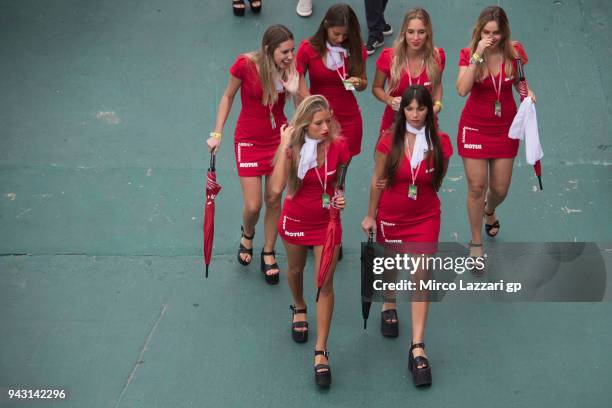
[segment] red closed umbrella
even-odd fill
[[[335,247],[335,236],[336,238],[338,220],[340,216],[340,210],[331,205],[329,209],[330,216],[323,245],[317,280],[317,290],[316,301],[318,302],[320,292],[328,273],[333,258]],[[339,176],[336,188],[336,193],[344,191],[344,184],[347,167],[346,165],[341,165],[339,171]]]
[[[517,70],[519,78],[519,86],[518,88],[520,96],[521,101],[528,96],[528,87],[523,67],[521,59],[517,58],[516,60]],[[542,180],[542,176],[541,161],[537,160],[534,165],[534,172],[538,179],[540,190],[543,190]]]
[[[206,186],[206,198],[204,210],[203,239],[203,245],[204,259],[206,266],[206,278],[208,277],[209,265],[211,261],[213,241],[214,237],[214,225],[215,203],[215,199],[222,187],[216,182],[215,155],[211,153],[210,166],[207,173]]]

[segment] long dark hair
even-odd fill
[[[323,56],[327,51],[326,45],[327,37],[327,29],[331,27],[347,27],[347,38],[341,45],[349,51],[349,65],[348,70],[349,76],[362,76],[364,72],[364,63],[362,53],[362,40],[360,32],[360,27],[358,19],[352,8],[347,4],[335,4],[329,8],[317,31],[309,40],[312,46]]]
[[[392,129],[392,148],[387,160],[386,167],[386,177],[390,183],[392,183],[405,156],[405,146],[406,118],[404,110],[414,99],[419,106],[425,106],[427,109],[427,115],[425,120],[426,134],[429,134],[428,141],[430,153],[428,160],[432,163],[434,168],[433,177],[433,186],[437,192],[442,184],[444,169],[443,157],[440,140],[435,127],[434,120],[433,104],[431,96],[427,89],[422,85],[412,85],[403,93],[399,109],[397,113],[394,125]]]

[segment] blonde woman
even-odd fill
[[[261,254],[261,270],[267,284],[277,284],[279,280],[279,267],[276,261],[274,248],[277,236],[275,225],[280,211],[280,196],[271,195],[269,177],[272,172],[272,161],[280,140],[280,126],[287,121],[284,114],[285,96],[286,91],[295,94],[298,88],[299,76],[295,68],[293,34],[283,25],[272,25],[265,31],[260,51],[240,55],[230,69],[230,78],[219,105],[215,127],[207,142],[210,151],[216,153],[220,147],[223,128],[232,106],[236,93],[240,89],[242,107],[235,130],[234,145],[237,168],[243,195],[242,233],[237,256],[239,263],[249,266],[253,252],[252,243],[263,200],[266,207],[264,218],[264,244]],[[262,184],[265,190],[262,195]]]
[[[408,11],[404,18],[399,34],[395,40],[392,48],[384,48],[376,63],[376,68],[372,91],[375,97],[386,105],[381,122],[380,133],[389,129],[393,124],[395,115],[399,108],[402,94],[410,85],[423,85],[430,93],[434,101],[434,114],[438,114],[442,108],[442,75],[445,65],[445,54],[443,48],[435,48],[433,40],[433,31],[430,17],[425,9],[416,7]]]
[[[527,64],[527,56],[523,47],[520,43],[511,40],[511,33],[507,15],[501,7],[494,6],[483,9],[473,30],[470,47],[461,49],[459,63],[459,71],[456,86],[460,96],[469,96],[461,115],[458,127],[457,141],[458,151],[463,160],[468,188],[467,207],[471,231],[470,252],[471,256],[483,256],[481,231],[483,215],[485,216],[485,231],[490,237],[494,237],[500,232],[500,224],[495,215],[496,208],[504,201],[510,186],[514,158],[518,151],[519,141],[508,137],[508,131],[517,111],[512,90],[513,86],[518,87],[519,81],[517,73],[516,59],[520,58],[523,64]],[[535,102],[535,96],[532,91],[527,89],[527,92]]]
[[[308,338],[307,308],[303,295],[303,271],[305,266],[308,246],[313,246],[314,258],[314,278],[316,282],[326,230],[329,220],[329,204],[341,209],[345,206],[344,197],[334,195],[339,166],[348,162],[350,158],[350,152],[346,144],[339,136],[339,128],[332,116],[328,101],[322,95],[313,95],[304,99],[297,109],[290,126],[283,126],[281,133],[281,145],[277,154],[272,180],[272,191],[280,196],[287,186],[287,193],[278,223],[278,231],[284,243],[288,259],[287,276],[294,303],[291,307],[293,314],[291,328],[293,340],[300,343],[306,342]],[[329,386],[331,382],[331,372],[328,361],[327,342],[334,304],[333,277],[338,258],[341,239],[341,227],[339,219],[334,254],[330,268],[316,305],[317,325],[317,338],[315,346],[315,383],[320,386]]]

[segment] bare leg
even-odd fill
[[[255,232],[255,225],[257,224],[262,204],[262,182],[261,177],[239,177],[243,195],[243,215],[242,213],[244,231],[245,235],[252,236]],[[252,248],[252,241],[241,238],[241,244],[248,248]],[[240,256],[244,261],[249,262],[251,261],[251,256],[247,254],[241,254]]]
[[[486,187],[488,183],[488,167],[487,160],[483,159],[477,159],[463,158],[465,172],[468,190],[467,199],[467,208],[471,231],[471,242],[478,244],[482,242],[482,218]],[[470,249],[470,256],[483,256],[483,247],[474,247]]]
[[[329,334],[334,305],[333,277],[337,263],[339,252],[339,246],[335,246],[334,255],[325,281],[322,287],[317,305],[317,338],[315,350],[327,350],[327,341]],[[313,250],[314,256],[314,271],[315,285],[316,287],[322,250],[322,246],[314,246]],[[320,364],[328,364],[327,356],[319,355],[315,357],[315,365]]]
[[[514,158],[503,158],[501,159],[493,159],[489,161],[489,181],[487,195],[485,212],[492,215],[488,216],[485,214],[487,224],[493,224],[496,220],[494,213],[495,209],[503,202],[507,195],[510,186],[512,175]],[[490,233],[494,235],[498,232],[498,228],[492,228]]]
[[[297,309],[301,309],[306,308],[306,303],[303,296],[303,272],[307,257],[307,251],[306,247],[287,243],[283,241],[287,256],[287,279],[290,290],[291,290],[294,303]],[[304,321],[308,320],[306,314],[294,314],[293,322]],[[303,331],[308,330],[304,327],[302,328],[297,328],[296,331]]]
[[[270,181],[271,177],[267,176],[265,180],[265,203],[266,207],[264,217],[264,241],[263,252],[269,252],[274,250],[277,237],[277,222],[280,215],[280,207],[281,195],[272,193],[271,185]],[[267,255],[264,258],[264,262],[270,266],[276,262],[275,256]],[[274,275],[279,273],[279,269],[272,269],[266,272],[269,275]]]
[[[416,300],[413,300],[411,304],[412,320],[412,344],[424,342],[425,329],[428,313],[429,303],[427,300],[427,291],[416,291],[414,295]],[[424,282],[430,278],[428,271],[420,270],[415,273],[414,278],[417,283],[417,287],[419,287],[419,281],[423,280]],[[416,357],[420,356],[427,357],[424,348],[415,348],[412,354]],[[418,366],[418,368],[422,368],[422,366]]]

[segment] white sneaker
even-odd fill
[[[312,0],[299,0],[297,6],[296,11],[299,16],[304,17],[309,17],[312,13]]]

